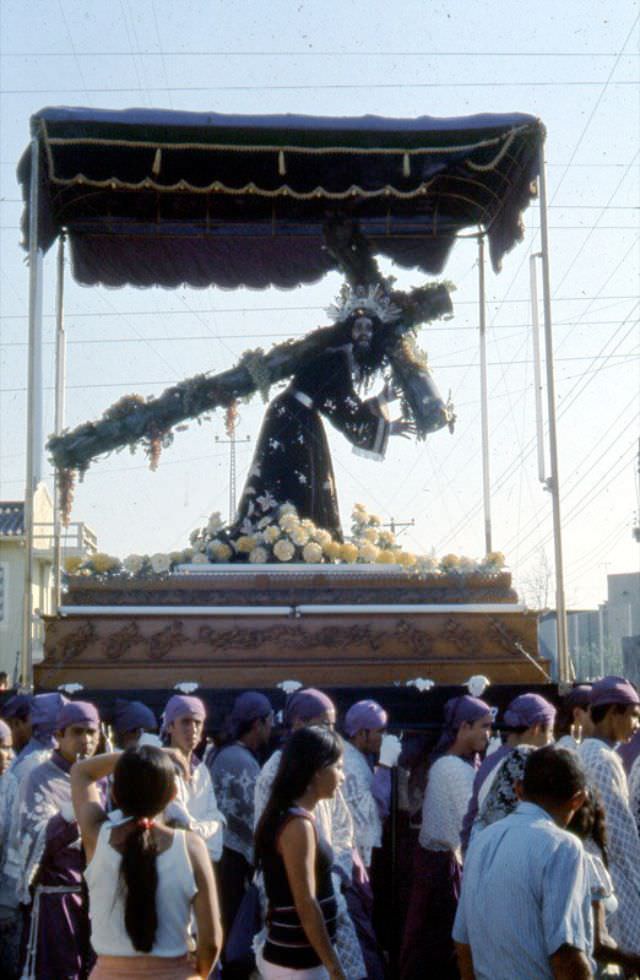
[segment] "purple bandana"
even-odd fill
[[[578,707],[586,709],[591,704],[592,690],[592,684],[576,684],[567,694],[564,699],[564,703],[566,707],[571,708]]]
[[[100,720],[97,709],[92,703],[80,701],[75,702],[69,701],[63,706],[58,715],[56,726],[56,731],[61,731],[70,725],[84,725],[99,728]]]
[[[25,709],[30,713],[33,701],[33,696],[25,694],[16,694],[7,700],[4,704],[1,710],[2,717],[6,720],[13,718],[20,712]]]
[[[163,729],[168,729],[169,725],[181,718],[186,717],[191,717],[204,722],[206,715],[206,710],[202,700],[196,697],[182,694],[176,694],[171,697],[167,703],[163,717]]]
[[[555,721],[556,709],[552,704],[538,694],[532,693],[526,693],[515,698],[509,705],[504,714],[503,722],[506,727],[514,729],[521,728],[529,728],[536,724],[553,725]]]
[[[388,720],[387,712],[375,701],[367,699],[356,703],[349,708],[345,717],[344,728],[348,737],[352,737],[360,730],[366,730],[375,731],[386,727]]]
[[[473,724],[491,712],[491,707],[485,702],[470,695],[462,695],[451,699],[446,702],[444,710],[444,725],[439,741],[436,746],[435,753],[440,754],[446,751],[454,742],[458,731],[463,723]]]
[[[34,736],[41,740],[48,738],[58,729],[58,718],[63,708],[70,701],[60,693],[37,694],[33,699],[31,710],[31,719]]]
[[[247,725],[258,719],[268,717],[273,711],[271,704],[266,696],[258,692],[252,691],[246,691],[239,695],[236,699],[234,703],[230,718],[232,727],[234,730],[244,725]]]
[[[285,707],[284,716],[285,722],[290,728],[295,721],[301,721],[305,723],[332,710],[335,711],[335,706],[331,699],[321,691],[313,688],[297,690],[289,699]]]
[[[146,705],[139,701],[129,701],[122,699],[117,699],[115,703],[114,718],[114,729],[119,734],[123,734],[140,729],[151,730],[158,729],[157,721],[153,713]]]
[[[629,705],[640,705],[640,698],[636,689],[629,681],[622,677],[614,676],[605,676],[593,684],[591,702],[591,707],[614,704]]]

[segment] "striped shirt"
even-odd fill
[[[590,956],[593,940],[589,868],[581,841],[558,826],[544,809],[532,803],[522,802],[513,813],[480,832],[470,844],[464,869],[462,888],[453,934],[454,941],[470,946],[476,980],[550,980],[554,977],[548,959],[564,945],[570,945]]]

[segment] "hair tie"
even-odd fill
[[[140,817],[136,822],[136,826],[137,826],[145,830],[149,830],[153,827],[154,823],[153,818],[145,817]]]

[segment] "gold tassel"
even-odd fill
[[[404,153],[403,158],[403,177],[408,178],[411,174],[411,169],[410,158],[408,153]]]
[[[157,148],[154,158],[152,168],[152,172],[154,176],[158,176],[160,172],[161,166],[162,151],[161,148]]]
[[[280,176],[284,176],[287,172],[286,167],[285,155],[283,150],[280,150],[278,154],[278,172]]]

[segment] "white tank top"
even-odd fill
[[[187,849],[185,831],[175,830],[171,846],[156,857],[158,881],[155,899],[158,923],[154,944],[149,954],[142,954],[134,948],[124,924],[124,900],[120,886],[119,875],[121,854],[111,846],[108,839],[115,825],[107,819],[100,829],[94,856],[84,872],[88,887],[91,925],[91,943],[97,955],[122,956],[151,955],[161,957],[176,957],[187,953],[192,900],[197,891],[194,875]]]

